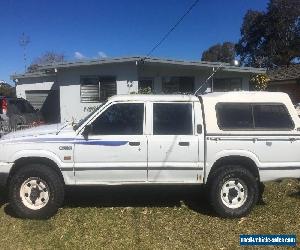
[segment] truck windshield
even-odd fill
[[[101,107],[106,103],[104,103],[99,106],[93,111],[84,118],[82,119],[77,123],[73,126],[73,128],[75,131],[81,126],[91,117],[98,111],[100,107]]]

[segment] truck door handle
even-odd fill
[[[178,142],[179,146],[189,146],[190,143],[188,142],[179,142],[179,144]]]
[[[140,144],[140,142],[129,142],[129,145],[132,146],[139,146]]]

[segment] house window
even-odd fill
[[[117,94],[116,79],[115,77],[101,77],[99,78],[100,84],[100,101],[105,101],[110,97]]]
[[[100,102],[99,87],[99,78],[95,76],[83,76],[85,77],[81,77],[80,82],[81,83],[80,90],[81,102],[84,103]]]
[[[150,88],[151,92],[153,92],[153,78],[140,78],[138,84],[139,92],[141,91],[139,90],[144,90]]]
[[[242,89],[242,79],[240,78],[221,78],[223,79],[218,78],[214,78],[213,81],[213,91],[215,92],[232,91],[238,91]]]
[[[81,76],[80,83],[81,83],[80,88],[81,103],[87,103],[102,102],[106,100],[111,96],[116,94],[117,93],[116,88],[116,81],[115,77],[90,76]]]
[[[218,103],[216,106],[218,125],[220,129],[225,130],[290,130],[294,128],[294,124],[291,118],[285,105],[276,103],[272,104],[248,103]]]
[[[194,77],[163,77],[162,80],[162,88],[163,92],[167,94],[174,93],[185,93],[189,94],[194,92]]]

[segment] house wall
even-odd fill
[[[102,65],[76,67],[62,69],[58,69],[56,76],[52,77],[25,78],[21,79],[16,89],[18,97],[26,98],[25,90],[47,90],[59,88],[60,110],[60,118],[61,122],[70,121],[78,121],[102,104],[98,102],[92,103],[82,103],[80,96],[80,80],[81,76],[115,76],[117,85],[117,94],[129,94],[134,92],[138,93],[138,79],[144,77],[149,77],[154,79],[154,93],[162,93],[162,77],[171,76],[192,76],[195,80],[194,88],[197,90],[212,72],[212,68],[202,69],[204,68],[178,65],[154,64],[149,65],[147,64],[138,65],[134,62],[126,63],[102,64]],[[249,83],[250,73],[228,72],[220,71],[215,74],[215,78],[242,78],[242,90],[249,90]],[[206,92],[211,92],[210,86]],[[203,90],[207,87],[203,86]]]
[[[267,91],[279,92],[283,92],[288,94],[294,104],[300,103],[300,84],[296,81],[298,80],[282,80],[280,81],[274,81],[270,82],[267,88]]]
[[[81,103],[80,98],[80,77],[83,76],[93,75],[106,76],[115,76],[117,84],[117,94],[129,94],[133,92],[137,92],[138,90],[137,72],[135,63],[119,63],[121,64],[90,66],[86,67],[63,69],[58,71],[57,80],[60,86],[60,100],[61,120],[62,122],[69,121],[77,121],[81,119],[96,108],[102,104],[98,102],[96,103]]]
[[[235,78],[241,78],[242,82],[241,81],[242,89],[242,90],[247,91],[249,91],[250,85],[249,83],[251,78],[251,73],[244,73],[236,72],[220,71],[214,75],[214,79],[220,78],[218,79]]]
[[[24,92],[31,90],[47,90],[45,91],[51,90],[53,86],[55,81],[55,77],[53,76],[51,77],[41,77],[27,78],[23,78],[19,79],[17,84],[16,85],[16,94],[18,98],[22,98],[26,99],[26,93]]]
[[[160,66],[140,65],[138,68],[138,78],[154,78],[154,86],[153,93],[162,93],[162,77],[171,76],[189,76],[194,77],[195,81],[194,87],[196,91],[206,80],[210,76],[212,72],[212,68],[204,69],[199,69],[198,67],[190,68],[192,67],[172,66]],[[218,71],[214,76],[214,78],[241,78],[242,82],[242,90],[249,90],[249,84],[250,74],[248,73],[231,72],[225,71]],[[211,81],[208,82],[206,92],[211,92]],[[205,86],[203,86],[203,90],[205,90]]]

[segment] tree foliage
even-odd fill
[[[212,46],[207,50],[203,52],[201,60],[203,61],[220,62],[225,62],[229,63],[233,61],[235,58],[235,44],[231,42],[225,42],[222,44],[217,44]]]
[[[35,59],[33,61],[26,71],[31,72],[33,72],[37,70],[39,66],[44,65],[63,62],[65,61],[65,55],[61,53],[57,53],[52,51],[48,51],[43,54]]]
[[[270,78],[265,74],[258,74],[254,76],[250,79],[250,83],[254,88],[254,90],[261,91],[265,91],[268,86],[268,82],[269,84]]]
[[[237,53],[241,58],[242,63],[247,66],[263,67],[267,67],[271,68],[276,66],[287,65],[299,60],[300,56],[300,0],[270,0],[266,12],[250,10],[245,14],[241,30],[241,38],[236,47]]]
[[[8,96],[10,97],[15,96],[15,89],[13,87],[5,85],[0,85],[0,96]]]
[[[139,88],[138,93],[141,94],[152,94],[152,90],[151,87],[146,87],[144,88]]]

